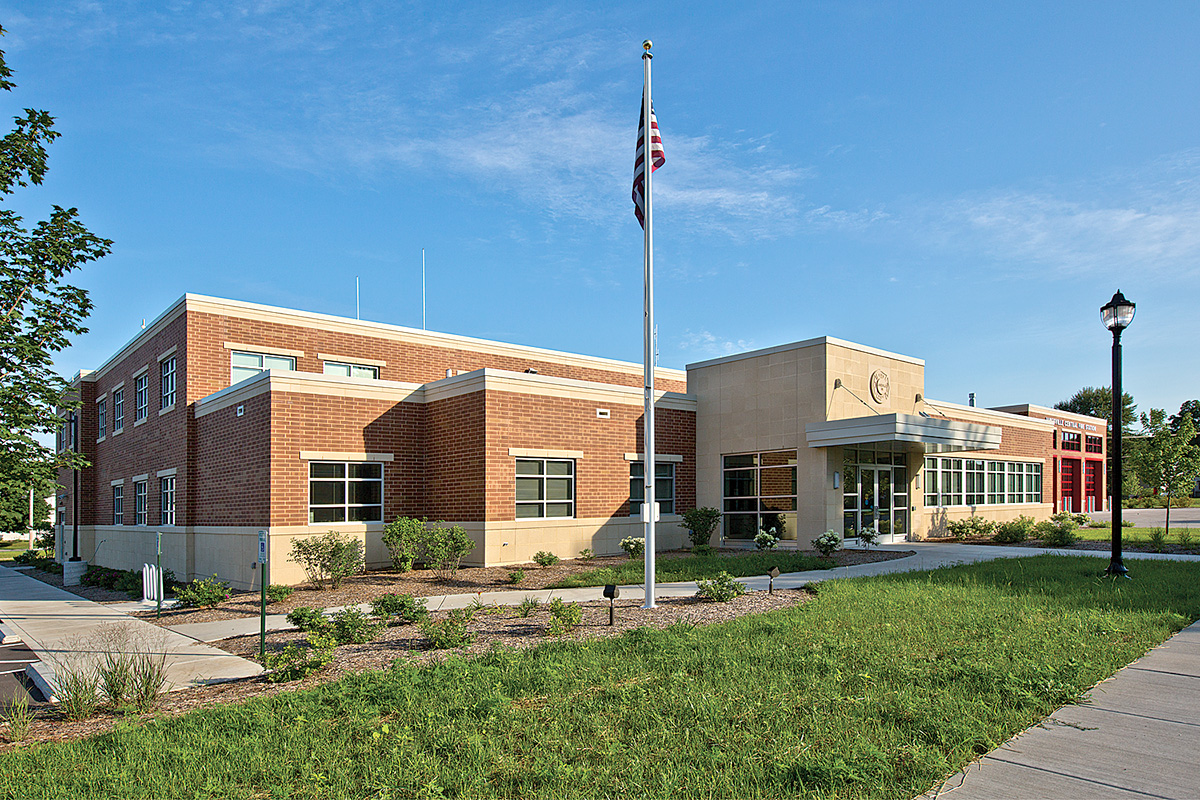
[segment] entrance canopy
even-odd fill
[[[887,414],[810,423],[805,426],[808,446],[814,448],[884,442],[907,442],[924,444],[926,453],[989,450],[1000,449],[1002,431],[1001,427],[909,414]]]

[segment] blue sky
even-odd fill
[[[655,40],[654,97],[668,161],[655,175],[656,283],[661,365],[675,367],[719,355],[827,334],[925,358],[927,396],[964,403],[972,390],[983,405],[1054,402],[1109,379],[1111,341],[1097,310],[1120,287],[1139,307],[1125,338],[1126,386],[1143,411],[1199,397],[1200,279],[1200,6],[1194,3],[1041,2],[563,3],[77,2],[0,2],[5,49],[18,84],[0,114],[32,105],[52,112],[61,131],[45,186],[20,192],[13,205],[33,220],[54,203],[77,206],[91,230],[115,240],[113,254],[76,276],[97,302],[89,334],[58,360],[63,374],[96,366],[185,291],[353,316],[355,275],[362,279],[362,318],[421,327],[420,253],[427,250],[430,329],[636,361],[641,359],[642,240],[629,197],[641,80],[640,42]]]

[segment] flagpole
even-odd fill
[[[651,91],[651,41],[643,41],[644,84],[643,102],[644,150],[644,317],[644,465],[645,485],[643,506],[645,547],[645,598],[643,609],[655,609],[655,557],[656,553],[655,520],[657,508],[655,485],[654,367],[653,241],[652,228],[652,186],[653,160],[652,156],[653,126]]]

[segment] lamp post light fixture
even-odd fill
[[[772,566],[767,573],[769,578],[769,586],[768,593],[773,595],[773,580],[780,575],[780,569],[776,566]]]
[[[1110,488],[1112,499],[1112,520],[1111,557],[1106,573],[1111,576],[1128,576],[1122,557],[1122,493],[1123,483],[1122,438],[1123,417],[1122,360],[1120,339],[1121,333],[1133,320],[1135,313],[1135,304],[1127,300],[1118,289],[1109,302],[1100,308],[1103,323],[1113,334],[1112,359],[1112,383],[1111,387],[1112,401],[1111,417],[1112,433],[1112,478]]]
[[[618,586],[612,584],[603,586],[603,597],[610,600],[609,617],[609,626],[615,625],[615,599],[619,598],[620,592]]]

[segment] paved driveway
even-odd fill
[[[1131,521],[1138,527],[1164,527],[1166,520],[1166,509],[1122,509],[1123,519]],[[1176,508],[1172,507],[1170,523],[1173,528],[1177,525],[1183,527],[1200,527],[1200,508]],[[1111,521],[1112,516],[1111,512],[1096,512],[1089,515],[1093,519],[1100,521]]]

